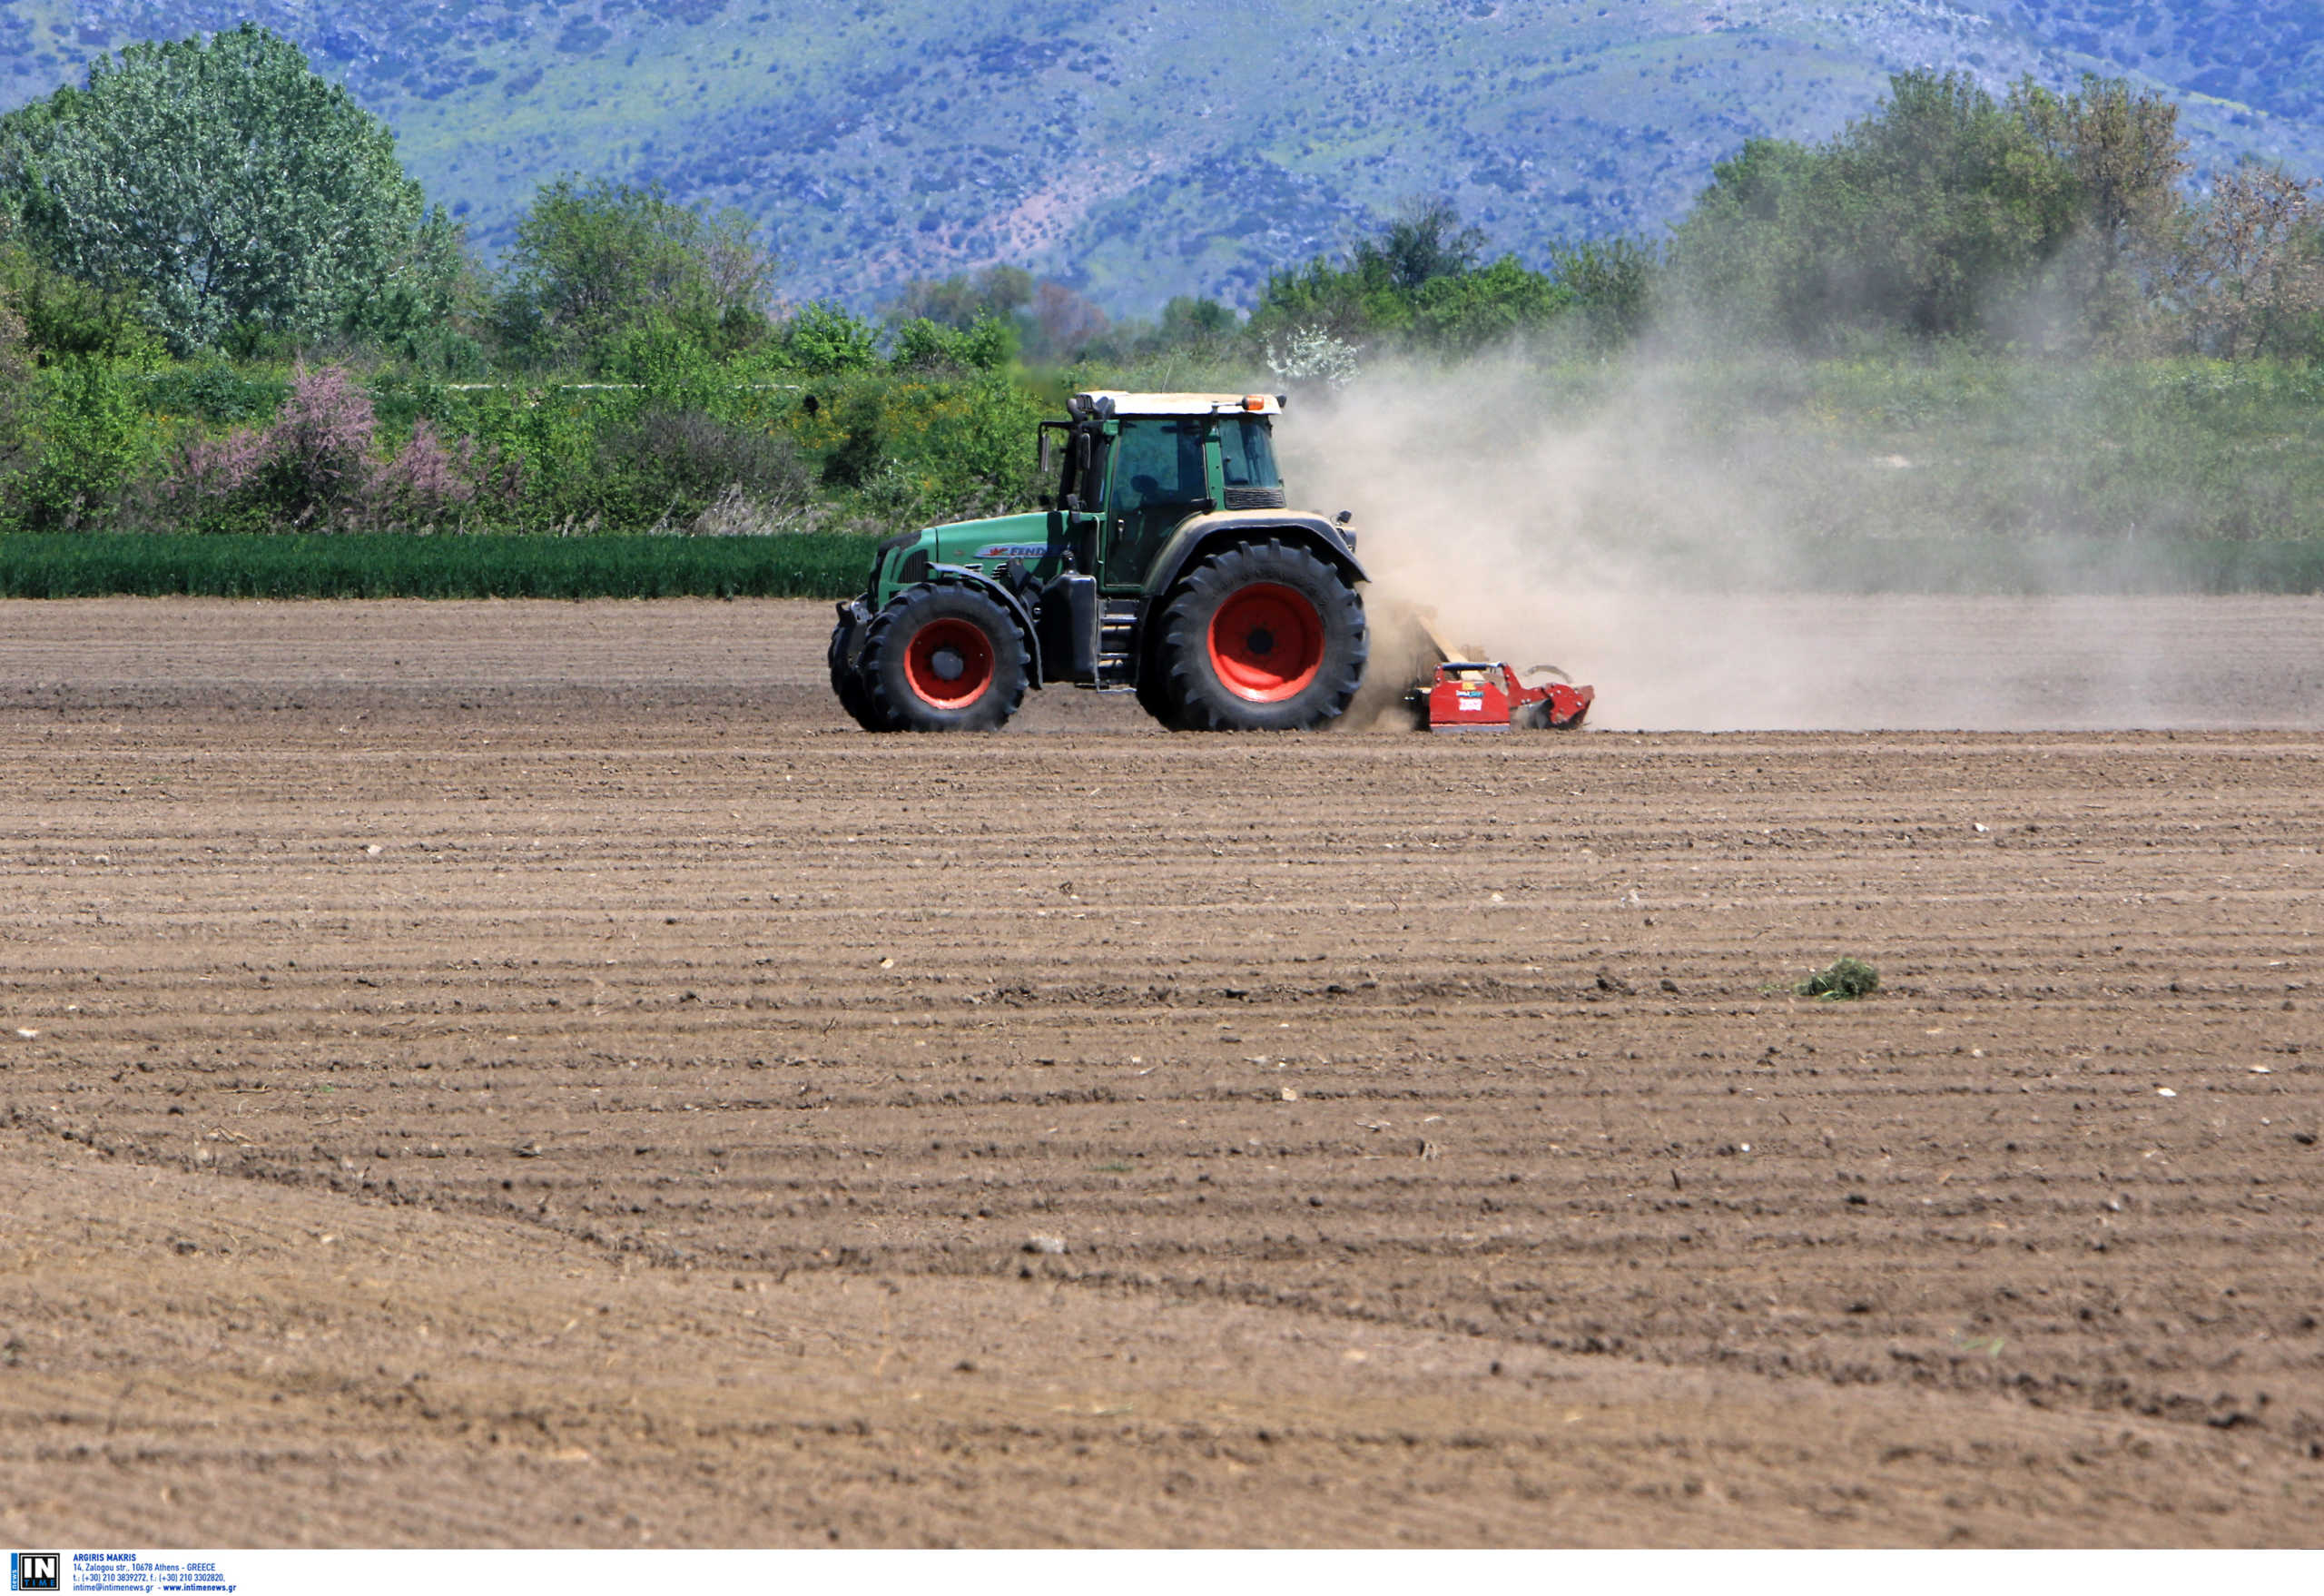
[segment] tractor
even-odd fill
[[[1368,657],[1368,636],[1350,519],[1291,509],[1274,459],[1271,429],[1283,397],[1101,391],[1072,395],[1066,419],[1040,422],[1037,449],[1043,480],[1057,485],[1045,510],[945,525],[893,537],[878,546],[865,593],[840,606],[827,656],[832,685],[843,707],[868,731],[996,730],[1018,712],[1027,690],[1054,684],[1129,692],[1157,722],[1182,730],[1305,730],[1340,717],[1358,690]]]

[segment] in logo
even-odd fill
[[[54,1552],[15,1552],[11,1555],[11,1591],[61,1591],[61,1554]]]

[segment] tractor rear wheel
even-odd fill
[[[1360,685],[1369,649],[1362,601],[1335,570],[1306,549],[1272,539],[1226,550],[1200,564],[1164,613],[1157,661],[1167,680],[1166,697],[1176,705],[1176,724],[1187,730],[1302,730],[1322,725],[1344,713]]]
[[[1020,705],[1028,683],[1029,647],[1020,625],[1006,607],[988,595],[955,582],[926,582],[902,592],[871,620],[858,667],[872,709],[889,729],[925,732],[993,730],[1005,724]]]
[[[860,602],[844,612],[835,626],[827,651],[827,663],[832,687],[843,709],[866,731],[881,732],[897,729],[881,718],[872,703],[869,689],[854,655],[855,632],[865,624]]]
[[[1178,729],[1182,712],[1171,695],[1171,682],[1159,650],[1148,647],[1144,652],[1135,687],[1136,702],[1155,720],[1167,728]]]

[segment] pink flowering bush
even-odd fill
[[[370,400],[342,367],[297,373],[290,397],[268,430],[271,446],[260,469],[269,495],[296,527],[330,517],[330,512],[350,505],[364,489],[369,474],[369,453],[378,425]]]
[[[478,489],[473,472],[476,448],[473,439],[462,438],[448,446],[425,417],[416,420],[409,438],[395,456],[374,472],[368,488],[374,511],[430,520],[475,500]]]
[[[182,458],[175,488],[206,506],[202,519],[219,529],[333,530],[363,527],[421,530],[459,521],[478,501],[512,502],[521,484],[517,466],[465,437],[447,442],[425,418],[415,422],[410,438],[384,463],[374,458],[378,424],[370,399],[343,367],[298,371],[290,393],[271,422],[189,445]]]

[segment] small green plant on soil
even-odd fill
[[[1868,963],[1852,957],[1842,957],[1825,969],[1807,976],[1795,990],[1801,995],[1830,1000],[1855,1000],[1868,996],[1879,990],[1879,979],[1876,970]]]

